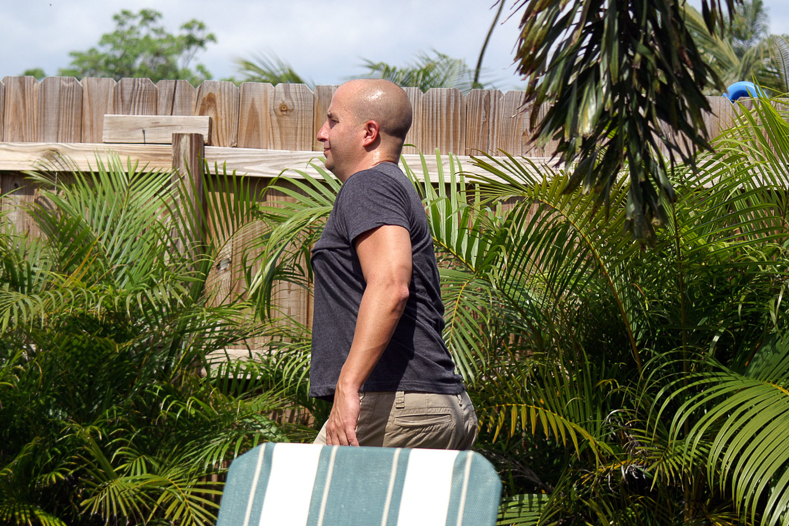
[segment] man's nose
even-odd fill
[[[327,125],[325,122],[324,124],[320,129],[317,135],[317,140],[321,142],[328,140],[327,132],[326,131]]]

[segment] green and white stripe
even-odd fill
[[[491,465],[481,456],[473,452],[413,449],[367,448],[267,443],[236,459],[231,466],[219,514],[218,526],[351,526],[355,525],[394,526],[447,526],[495,524],[501,484]]]

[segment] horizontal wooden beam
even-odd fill
[[[211,145],[212,120],[210,116],[174,116],[152,115],[104,115],[102,142],[107,143],[134,144],[172,144],[172,134],[177,133],[196,133],[201,134],[206,145]]]
[[[110,152],[118,154],[125,163],[127,159],[152,169],[172,170],[172,148],[168,145],[140,145],[85,143],[0,143],[0,171],[28,171],[33,170],[48,171],[57,170],[64,171],[74,169],[84,171],[97,167],[97,157],[106,163]],[[320,176],[315,166],[322,167],[324,158],[321,153],[310,151],[269,150],[222,147],[205,147],[205,158],[213,172],[215,164],[220,171],[226,169],[228,173],[253,177],[272,178],[284,173],[292,178],[303,178],[304,173],[314,178]],[[416,154],[405,154],[402,159],[418,175],[423,174],[421,157]],[[436,155],[426,155],[425,163],[433,181],[437,181],[438,163]],[[473,165],[470,156],[454,156],[464,170],[473,171]],[[445,174],[449,174],[449,156],[443,155],[441,159],[442,169]],[[530,158],[538,166],[548,164],[549,158]]]

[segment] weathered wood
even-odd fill
[[[498,124],[500,120],[500,104],[503,94],[497,90],[484,90],[474,89],[466,97],[466,142],[465,155],[478,155],[482,153],[495,154],[498,146]]]
[[[4,100],[5,88],[4,83],[0,80],[0,142],[4,140],[4,114],[5,110],[4,105]]]
[[[117,84],[114,79],[104,78],[83,78],[81,82],[83,90],[82,123],[82,138],[80,142],[89,143],[100,143],[102,139],[104,115],[112,112],[115,88]]]
[[[185,134],[200,133],[205,144],[211,144],[211,117],[205,116],[169,116],[165,115],[149,116],[123,115],[105,115],[104,120],[103,143],[145,144],[173,144],[173,134]]]
[[[132,78],[123,78],[117,84],[114,89],[112,111],[113,114],[133,115],[157,115],[157,101],[158,95],[156,87],[150,79]]]
[[[313,112],[313,145],[312,150],[317,151],[323,151],[323,143],[317,140],[317,134],[326,121],[328,109],[335,91],[340,86],[334,85],[325,85],[323,86],[316,86],[313,92],[314,101]]]
[[[460,154],[465,153],[465,132],[466,128],[465,103],[463,96],[458,89],[432,88],[423,95],[421,105],[419,148],[424,152],[432,152],[437,149],[444,154],[450,153]]]
[[[5,88],[4,115],[4,140],[8,142],[35,142],[37,138],[37,126],[38,94],[39,84],[33,76],[24,77],[5,77],[3,81]]]
[[[232,82],[216,81],[204,81],[198,88],[194,115],[212,116],[213,122],[213,144],[217,146],[236,147],[238,142],[239,106],[239,90]]]
[[[310,324],[312,319],[310,307],[310,295],[307,290],[293,283],[281,281],[275,284],[272,293],[272,302],[275,307],[274,317],[284,317],[283,324],[288,325],[287,319],[292,319],[304,325]],[[269,190],[266,194],[266,201],[270,204],[275,204],[279,202],[292,202],[296,199],[278,190]],[[287,185],[291,191],[300,191],[288,183],[282,183],[283,186]],[[300,266],[305,267],[306,263],[302,258]]]
[[[540,141],[531,141],[532,138],[536,137],[536,130],[528,128],[529,137],[531,142],[529,142],[526,150],[521,154],[530,157],[551,157],[555,152],[559,142],[555,140],[549,140],[544,142]],[[538,116],[535,122],[538,123],[542,121],[550,107],[548,104],[544,104],[536,110]],[[525,112],[527,127],[533,111],[532,107],[528,107]]]
[[[313,145],[314,99],[313,94],[307,86],[302,84],[278,84],[274,89],[270,108],[271,142],[269,148],[284,150],[296,150],[305,151],[312,150]]]
[[[411,103],[412,109],[412,125],[405,139],[405,144],[414,146],[405,146],[403,150],[403,154],[415,154],[419,153],[420,137],[422,109],[422,101],[423,93],[419,88],[413,87],[408,87],[404,89]]]
[[[269,148],[271,143],[269,123],[271,102],[275,87],[268,83],[243,83],[240,88],[240,111],[238,131],[238,148]]]
[[[4,198],[0,202],[4,215],[4,223],[14,225],[14,231],[18,234],[27,234],[34,237],[40,235],[40,230],[31,216],[25,211],[27,206],[33,203],[38,195],[37,187],[29,180],[25,174],[17,172],[8,172],[0,174],[0,191]]]
[[[197,93],[197,89],[186,80],[161,80],[156,84],[157,90],[157,115],[176,115],[189,116],[193,115]]]
[[[722,131],[730,127],[734,124],[737,111],[736,105],[723,96],[711,96],[707,98],[713,113],[704,115],[710,139],[714,139],[715,137],[719,136]]]
[[[82,138],[82,123],[83,89],[75,77],[47,77],[40,83],[39,87],[37,121],[37,142],[63,142],[67,143],[80,142]]]
[[[18,171],[38,169],[48,170],[41,162],[58,163],[61,156],[67,156],[75,162],[77,170],[85,170],[96,166],[96,154],[106,160],[108,152],[115,152],[124,160],[128,157],[142,166],[147,164],[150,169],[170,169],[172,165],[172,148],[166,145],[139,145],[88,143],[4,143],[0,144],[0,171]],[[320,174],[312,165],[323,167],[323,156],[312,151],[263,150],[206,146],[205,158],[210,166],[226,163],[228,172],[252,177],[271,178],[277,177],[284,171],[290,178],[303,178],[296,170],[302,171],[312,177],[320,178]],[[417,154],[404,154],[401,159],[416,172],[418,178],[422,176],[421,160]],[[425,162],[433,180],[438,170],[436,155],[426,155]],[[465,170],[473,171],[470,157],[457,156]],[[440,158],[445,174],[449,169],[449,158],[445,155]],[[531,158],[538,166],[547,163],[547,158]]]
[[[499,101],[497,142],[496,149],[514,155],[525,154],[532,147],[529,143],[531,135],[529,129],[529,113],[524,105],[525,92],[519,91],[508,91]]]
[[[97,166],[96,156],[106,162],[109,152],[114,152],[125,161],[127,157],[131,159],[132,163],[139,162],[140,166],[148,165],[148,170],[172,169],[172,150],[170,146],[150,145],[109,145],[98,143],[16,143],[1,142],[0,147],[0,171],[47,170],[69,171],[73,168],[80,170],[88,170]],[[66,164],[64,157],[71,162]]]
[[[199,230],[203,225],[203,213],[205,206],[205,199],[203,185],[203,163],[205,148],[202,134],[196,133],[177,133],[172,135],[172,157],[173,177],[180,177],[185,190],[184,194],[186,202],[181,203],[181,207],[189,207],[188,216],[194,219],[194,223]],[[194,233],[198,244],[205,239],[206,232],[199,231]],[[179,244],[178,250],[184,250],[184,246]],[[193,253],[192,257],[196,258],[201,254]]]

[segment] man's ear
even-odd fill
[[[363,145],[367,146],[377,141],[380,136],[380,126],[375,120],[371,120],[366,122],[364,126],[364,130]]]

